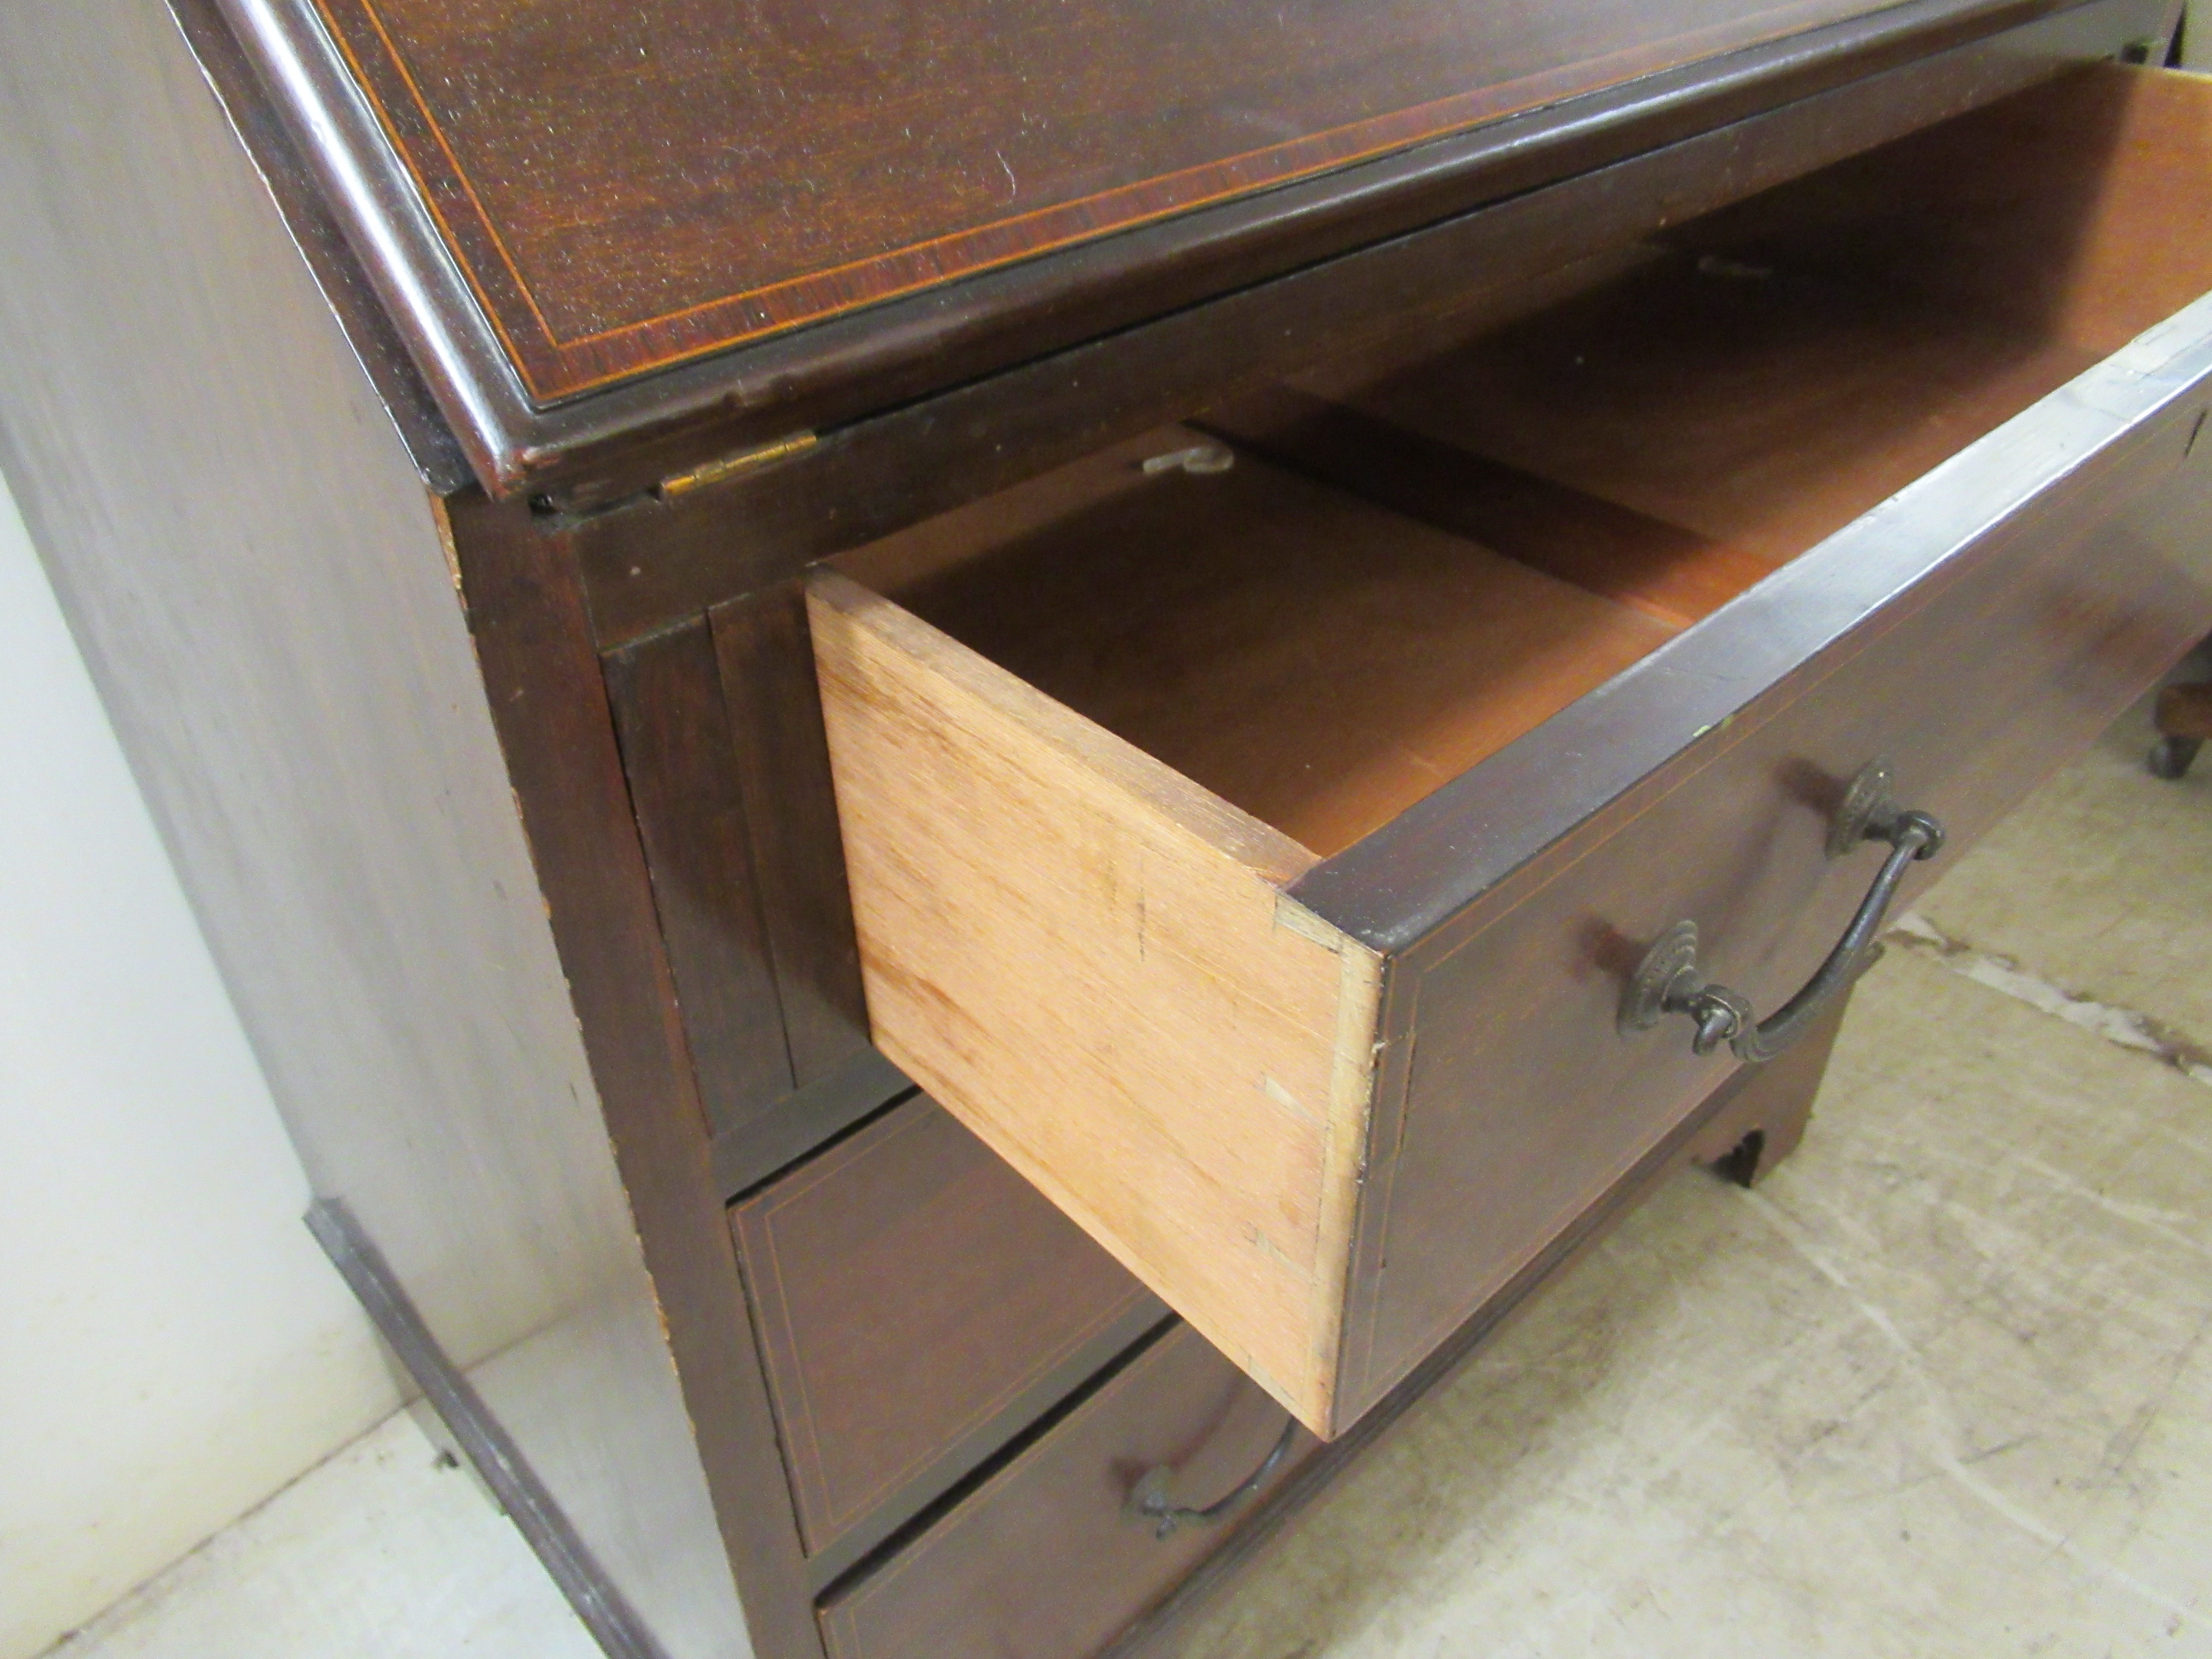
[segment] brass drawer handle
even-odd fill
[[[1200,1509],[1179,1504],[1170,1492],[1176,1472],[1167,1465],[1157,1466],[1147,1471],[1131,1489],[1122,1508],[1125,1519],[1152,1528],[1156,1540],[1165,1541],[1181,1528],[1212,1527],[1249,1504],[1289,1452],[1300,1425],[1291,1417],[1264,1459],[1242,1483],[1215,1502]]]
[[[1946,831],[1931,814],[1899,807],[1889,794],[1889,769],[1877,762],[1859,773],[1831,826],[1829,855],[1840,856],[1867,841],[1883,842],[1892,848],[1849,927],[1817,972],[1796,994],[1763,1022],[1756,1019],[1747,998],[1723,985],[1705,981],[1697,962],[1698,931],[1694,921],[1679,921],[1650,948],[1627,986],[1617,1022],[1623,1035],[1650,1029],[1668,1014],[1681,1013],[1695,1023],[1692,1052],[1705,1055],[1725,1040],[1741,1061],[1756,1064],[1778,1056],[1815,1024],[1829,1002],[1854,980],[1874,944],[1897,887],[1911,863],[1933,857],[1942,847]]]

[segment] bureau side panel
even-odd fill
[[[479,680],[432,501],[169,15],[144,0],[17,0],[0,10],[0,222],[9,227],[0,299],[0,453],[318,1192],[347,1203],[614,1583],[677,1659],[743,1656],[749,1647],[722,1543]]]

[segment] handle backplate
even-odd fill
[[[1152,1529],[1156,1539],[1164,1542],[1181,1528],[1212,1527],[1243,1509],[1256,1496],[1288,1454],[1297,1437],[1299,1423],[1292,1417],[1261,1463],[1236,1487],[1210,1504],[1200,1508],[1179,1503],[1171,1493],[1176,1471],[1164,1464],[1148,1470],[1132,1487],[1123,1505],[1123,1518]]]
[[[1685,919],[1668,929],[1650,947],[1625,989],[1616,1023],[1624,1036],[1649,1030],[1669,1014],[1683,1014],[1696,1026],[1692,1050],[1704,1055],[1726,1042],[1740,1060],[1757,1064],[1777,1056],[1813,1027],[1834,998],[1854,980],[1869,958],[1896,890],[1911,864],[1932,857],[1942,848],[1946,832],[1935,817],[1896,805],[1889,767],[1878,761],[1862,769],[1849,787],[1830,825],[1827,849],[1831,858],[1844,857],[1869,840],[1887,843],[1892,849],[1844,934],[1812,979],[1771,1017],[1759,1021],[1743,994],[1705,978],[1698,962],[1698,933],[1694,922]]]

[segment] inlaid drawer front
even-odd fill
[[[755,1310],[807,1550],[850,1556],[858,1534],[880,1538],[1166,1314],[1165,1310],[1097,1246],[931,1100],[915,1098],[731,1212]]]
[[[2107,721],[2212,623],[2211,441],[2198,443],[2212,354],[2212,82],[2114,68],[2058,83],[1680,229],[1671,246],[1528,321],[1457,338],[1445,327],[1010,490],[840,560],[811,585],[810,618],[876,1042],[1308,1425],[1337,1432],[1518,1276],[1553,1255],[1729,1074],[1814,1025],[1896,903]]]
[[[940,1659],[967,1654],[1000,1659],[1089,1659],[1171,1589],[1316,1448],[1315,1440],[1187,1326],[1177,1326],[889,1560],[826,1603],[821,1619],[830,1659]],[[1179,1518],[1163,1525],[1157,1500],[1160,1494]]]

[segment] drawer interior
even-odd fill
[[[1035,482],[936,527],[971,556],[910,565],[917,544],[890,544],[847,569],[975,651],[1323,856],[1348,843],[1662,642],[1670,630],[1648,616],[1248,452],[1224,472],[1143,469],[1163,455],[1228,453],[1202,433],[1172,428]]]
[[[2075,76],[1680,228],[1592,288],[1507,325],[1456,337],[1449,321],[977,503],[838,560],[845,573],[1323,858],[1346,848],[2212,287],[2212,82],[2114,67]]]

